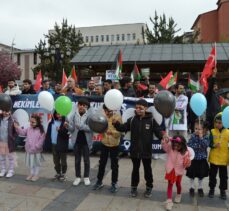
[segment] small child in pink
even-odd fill
[[[173,205],[172,196],[172,192],[173,184],[176,183],[177,190],[177,194],[174,201],[176,203],[180,203],[181,201],[181,186],[182,176],[184,175],[186,167],[190,166],[191,162],[189,152],[187,147],[185,138],[182,136],[175,136],[171,139],[163,139],[162,142],[162,146],[163,150],[167,153],[167,158],[165,167],[166,171],[165,179],[168,180],[167,197],[166,205],[165,206],[166,210],[172,210]]]
[[[30,119],[30,127],[26,129],[23,129],[19,127],[18,123],[15,122],[14,125],[18,134],[26,136],[25,142],[26,159],[25,157],[27,167],[30,168],[30,172],[29,176],[27,176],[26,180],[37,181],[39,178],[39,171],[41,164],[41,162],[43,158],[41,153],[43,149],[43,143],[45,138],[45,134],[43,126],[42,126],[40,117],[36,115],[32,115]]]

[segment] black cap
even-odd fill
[[[142,99],[141,99],[137,101],[136,104],[137,105],[141,105],[145,107],[148,107],[148,104],[146,100]]]

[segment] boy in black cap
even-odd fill
[[[117,121],[113,121],[114,126],[118,131],[123,132],[131,131],[131,138],[130,155],[133,165],[131,180],[131,196],[136,198],[137,194],[137,187],[139,183],[139,171],[141,160],[144,167],[144,172],[146,183],[146,190],[144,194],[148,199],[151,195],[153,184],[153,178],[151,165],[152,153],[152,144],[153,132],[160,139],[162,138],[163,134],[162,130],[155,120],[153,120],[152,113],[147,112],[148,105],[147,100],[141,99],[136,102],[135,111],[135,116],[128,119],[126,123],[122,124]]]

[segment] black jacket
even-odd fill
[[[36,94],[36,92],[32,87],[28,90],[22,90],[22,93],[20,94]]]
[[[216,78],[215,77],[211,77],[209,81],[209,85],[208,90],[206,94],[207,104],[206,116],[207,120],[208,121],[210,125],[210,129],[212,129],[214,125],[213,123],[214,121],[214,117],[221,111],[221,107],[220,102],[218,94],[217,96],[213,89],[214,83],[216,82]]]
[[[162,137],[162,129],[152,117],[152,113],[148,112],[147,111],[145,115],[142,119],[137,115],[128,119],[126,123],[122,124],[118,123],[114,124],[114,126],[117,130],[121,132],[125,132],[130,131],[131,133],[131,142],[130,153],[131,157],[136,158],[151,158],[152,156],[152,148],[153,132],[160,140]]]
[[[69,137],[68,130],[63,126],[64,124],[64,120],[62,120],[61,124],[58,131],[57,140],[57,144],[55,145],[57,153],[58,152],[67,152],[68,150]],[[54,120],[52,118],[52,120],[48,125],[48,127],[45,140],[44,149],[44,150],[49,151],[50,151],[52,145],[51,136],[51,131]]]

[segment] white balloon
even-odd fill
[[[147,111],[152,113],[153,117],[153,120],[154,118],[156,122],[160,125],[162,124],[163,118],[161,114],[156,110],[154,106],[150,106]]]
[[[187,147],[190,154],[190,160],[193,160],[195,156],[195,152],[194,151],[191,147]]]
[[[29,116],[27,112],[23,109],[17,109],[13,114],[12,116],[15,121],[19,123],[20,127],[27,128],[28,128],[30,124],[29,123]]]
[[[123,99],[124,99],[122,94],[119,90],[115,89],[113,89],[109,90],[105,95],[104,98],[104,102],[107,108],[111,110],[119,110],[121,107],[123,103]]]
[[[49,111],[52,111],[54,108],[54,99],[52,95],[52,94],[47,91],[43,91],[39,93],[38,97],[38,101],[40,105],[40,107],[45,109]]]

